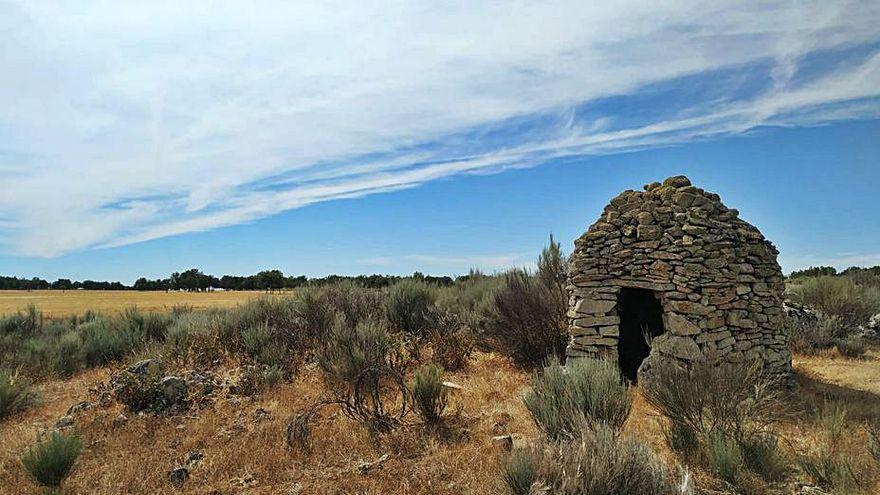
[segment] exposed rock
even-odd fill
[[[69,415],[65,415],[60,418],[54,423],[53,428],[56,430],[61,430],[69,428],[74,426],[74,420],[73,416]]]
[[[162,379],[161,384],[162,392],[167,404],[172,405],[181,404],[186,401],[188,388],[186,382],[181,377],[175,376],[167,376]]]
[[[691,182],[686,176],[681,175],[677,176],[669,177],[663,181],[663,186],[670,186],[676,188],[691,186]]]
[[[124,414],[120,413],[112,420],[112,424],[114,427],[118,427],[123,425],[128,419],[128,417]]]
[[[674,335],[667,333],[654,338],[652,342],[652,350],[683,360],[690,361],[696,361],[703,357],[700,349],[696,342],[692,338]]]
[[[173,469],[169,472],[169,479],[172,485],[177,488],[181,488],[189,477],[189,472],[188,467],[180,466]]]
[[[525,442],[521,435],[514,435],[508,434],[506,435],[501,435],[493,436],[491,440],[493,445],[500,451],[505,452],[509,452],[514,449],[524,447]]]
[[[267,410],[259,406],[252,414],[252,418],[254,423],[258,423],[267,420],[271,418],[271,413]]]
[[[493,436],[491,440],[492,442],[499,450],[507,452],[511,451],[513,447],[513,437],[510,435],[500,435],[496,436]]]
[[[612,300],[581,299],[574,306],[574,311],[577,313],[587,314],[602,313],[606,313],[612,310],[615,306],[616,302]]]
[[[147,359],[138,362],[126,369],[128,372],[140,377],[143,377],[152,372],[161,373],[163,369],[162,363],[155,359]]]
[[[376,469],[380,469],[390,457],[388,453],[384,454],[374,461],[369,462],[363,460],[359,460],[357,466],[357,470],[361,475],[366,474],[371,471]]]
[[[95,405],[93,402],[84,401],[73,405],[67,410],[67,415],[75,415],[87,410],[92,409]]]
[[[185,461],[185,464],[190,468],[198,466],[204,458],[204,454],[199,451],[192,451],[187,454]]]
[[[674,313],[667,313],[664,324],[666,330],[676,335],[680,335],[685,336],[700,334],[700,328],[685,316]]]

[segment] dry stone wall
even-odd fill
[[[617,312],[618,294],[623,287],[653,290],[662,307],[664,333],[652,340],[650,359],[664,358],[691,361],[707,357],[730,361],[761,360],[769,372],[790,372],[791,358],[782,324],[784,280],[776,259],[778,251],[755,227],[738,218],[738,211],[723,206],[718,195],[693,186],[687,177],[678,176],[644,186],[644,191],[625,191],[610,201],[600,218],[576,242],[570,265],[568,290],[570,296],[568,318],[571,338],[567,350],[568,358],[609,356],[616,358],[621,316]]]

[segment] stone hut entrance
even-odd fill
[[[687,177],[678,176],[644,186],[644,191],[625,191],[611,200],[595,223],[577,240],[570,260],[568,281],[569,303],[568,319],[570,339],[566,352],[567,359],[586,357],[618,359],[622,373],[631,379],[650,369],[656,359],[685,363],[705,359],[733,362],[760,361],[768,373],[790,373],[791,357],[782,323],[782,296],[785,282],[776,258],[779,251],[756,228],[740,218],[737,210],[724,206],[718,195],[693,186]],[[643,332],[653,336],[649,346]]]
[[[618,295],[618,312],[620,319],[618,346],[618,361],[622,374],[631,381],[636,381],[638,368],[651,351],[650,342],[663,333],[662,308],[657,296],[652,290],[633,288],[622,288]]]

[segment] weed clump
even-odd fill
[[[867,344],[862,336],[855,335],[851,335],[839,341],[836,346],[837,350],[842,356],[854,359],[860,359],[867,353]]]
[[[80,439],[76,434],[65,435],[54,430],[47,439],[38,442],[26,450],[21,456],[20,460],[30,478],[41,485],[52,488],[57,488],[69,474],[81,452],[82,446]]]
[[[848,434],[849,425],[845,408],[838,404],[826,404],[818,413],[816,420],[822,431],[819,444],[810,448],[807,452],[797,456],[797,461],[802,470],[819,486],[836,494],[848,494],[861,493],[870,480],[870,469],[865,461],[863,447]]]
[[[543,446],[514,451],[506,458],[502,467],[502,478],[510,493],[517,495],[544,493],[555,495],[577,494],[582,495],[630,494],[651,495],[671,495],[677,491],[660,459],[646,445],[632,437],[619,434],[608,426],[584,424],[572,441],[552,441]]]
[[[386,316],[392,328],[399,331],[412,338],[419,338],[434,323],[433,307],[435,296],[433,290],[423,282],[406,280],[393,285],[390,289],[386,303]]]
[[[326,402],[340,404],[344,413],[349,417],[363,423],[376,432],[388,432],[397,426],[409,410],[409,391],[404,378],[402,360],[398,343],[392,337],[383,323],[370,320],[362,321],[353,326],[342,317],[338,317],[319,355],[319,363],[332,397]]]
[[[447,406],[447,392],[443,385],[442,374],[442,369],[432,363],[416,371],[413,382],[412,389],[412,396],[415,409],[427,424],[433,425],[439,423]]]
[[[504,458],[501,468],[501,477],[504,484],[512,495],[530,495],[533,486],[537,483],[538,479],[540,459],[538,454],[527,449],[515,449]]]
[[[509,356],[518,364],[524,366],[538,366],[552,356],[561,356],[564,352],[568,337],[565,328],[565,314],[567,301],[540,280],[523,270],[513,270],[505,274],[503,281],[490,297],[489,303],[483,307],[483,324],[486,336],[494,347],[504,354]]]
[[[562,366],[555,358],[542,370],[535,373],[532,379],[532,389],[524,396],[524,402],[537,426],[551,439],[572,438],[576,437],[585,422],[592,424],[602,424],[617,432],[622,427],[631,410],[632,398],[628,387],[621,377],[617,367],[611,362],[586,358],[571,361],[567,366]]]
[[[880,288],[871,286],[858,284],[849,277],[841,277],[824,276],[805,279],[795,291],[794,296],[802,303],[818,310],[828,317],[839,317],[846,326],[855,326],[867,322],[869,318],[880,311]]]
[[[0,420],[3,420],[12,415],[23,411],[34,405],[37,400],[37,394],[31,390],[31,382],[17,372],[9,373],[5,371],[0,371]]]
[[[148,362],[144,369],[136,373],[128,370],[118,371],[111,380],[115,398],[132,412],[151,411],[158,411],[165,407],[165,396],[162,384],[163,375],[161,365],[155,362]]]
[[[689,460],[706,465],[721,478],[745,492],[752,492],[754,484],[753,474],[769,482],[784,478],[790,470],[788,458],[777,448],[777,439],[774,432],[776,424],[783,419],[785,412],[778,384],[771,378],[764,375],[759,365],[718,363],[706,360],[692,364],[691,369],[685,369],[673,363],[659,363],[644,385],[644,394],[647,401],[665,417],[664,434],[670,448]]]

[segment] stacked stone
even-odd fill
[[[598,221],[576,241],[569,272],[570,309],[568,315],[571,339],[567,351],[569,357],[616,357],[620,318],[616,310],[618,293],[623,288],[651,289],[661,301],[665,333],[653,339],[651,356],[690,361],[707,358],[731,361],[760,360],[769,372],[790,372],[791,357],[782,325],[784,280],[776,258],[778,251],[755,227],[738,218],[738,211],[723,206],[718,195],[693,186],[687,177],[678,176],[644,186],[644,191],[626,191],[611,200]]]

